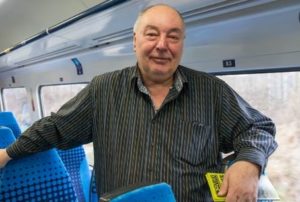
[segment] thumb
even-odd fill
[[[8,162],[8,161],[12,160],[11,159],[8,154],[7,155],[6,149],[0,149],[0,168],[3,168]]]
[[[227,175],[225,175],[223,180],[219,193],[218,191],[218,196],[226,196],[226,195],[228,191],[228,180]]]

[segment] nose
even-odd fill
[[[158,41],[156,47],[158,50],[163,51],[167,49],[167,41],[165,36],[161,36]]]

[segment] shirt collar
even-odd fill
[[[173,86],[179,92],[182,90],[185,83],[188,83],[187,79],[183,71],[182,70],[182,66],[179,65],[176,71],[175,72],[175,78]],[[142,78],[139,70],[137,65],[136,64],[132,71],[131,78],[129,79],[136,81],[136,83],[140,91],[144,93],[149,95],[149,93],[147,89],[144,85],[142,81]]]

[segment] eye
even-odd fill
[[[169,36],[169,38],[175,40],[179,40],[179,37],[177,36]]]
[[[170,41],[171,42],[178,42],[180,40],[180,36],[176,35],[169,35],[168,38]]]
[[[150,32],[146,33],[146,37],[147,36],[151,37],[158,36],[158,34],[154,32]]]
[[[145,33],[145,37],[149,40],[155,40],[158,36],[159,34],[157,32],[151,31],[149,31]]]

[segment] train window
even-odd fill
[[[27,93],[26,89],[22,87],[23,88],[7,88],[3,89],[2,93],[3,95],[3,100],[4,110],[13,112],[20,126],[21,130],[22,131],[23,131],[29,127],[32,123],[31,117],[30,114],[30,102],[29,102]]]
[[[300,95],[300,72],[287,72],[283,73],[254,74],[248,75],[240,75],[218,76],[224,80],[252,105],[273,119],[276,124],[277,132],[276,139],[279,145],[278,148],[269,160],[267,168],[267,173],[269,177],[280,196],[282,201],[293,201],[297,198],[300,191],[300,186],[297,186],[298,182],[298,175],[300,171],[300,157],[299,155],[300,149],[299,145],[300,141],[300,109],[299,105]]]
[[[62,85],[58,85],[42,86],[40,89],[40,96],[43,116],[49,116],[52,112],[56,112],[62,105],[75,96],[78,92],[84,88],[87,84],[66,84]]]
[[[42,112],[43,116],[48,116],[52,113],[50,112],[55,112],[65,103],[72,98],[81,90],[87,85],[86,83],[83,83],[79,84],[70,84],[58,85],[42,86],[40,89],[40,97],[42,109]],[[85,150],[88,160],[89,164],[92,165],[94,164],[93,151],[93,146],[91,142],[90,144],[84,145],[83,146]]]

